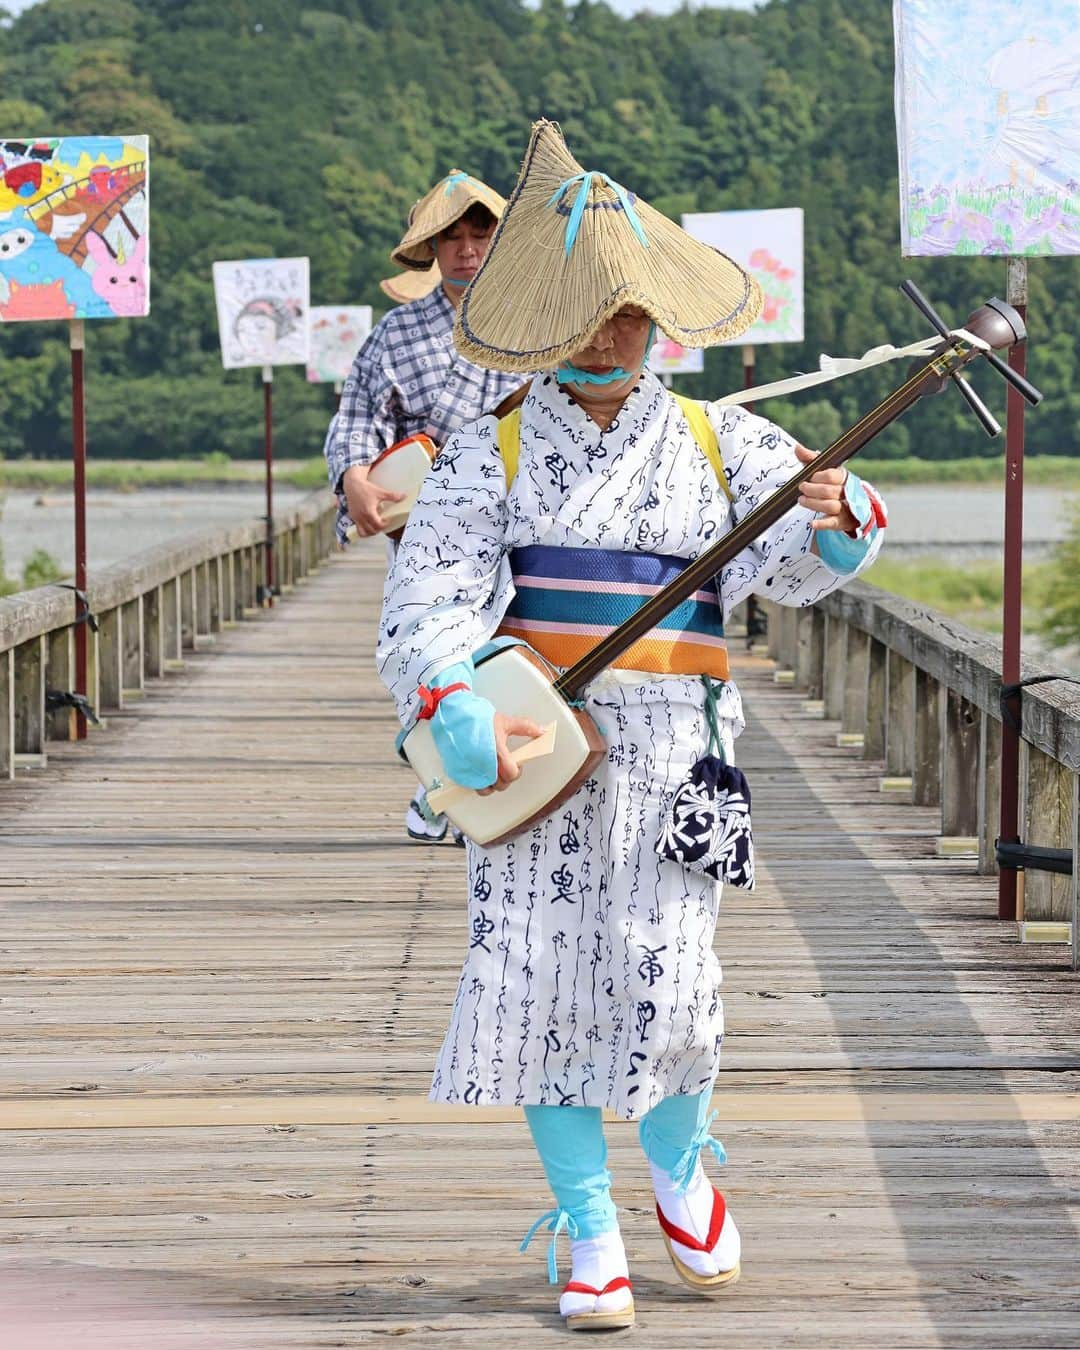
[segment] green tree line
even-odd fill
[[[819,353],[854,355],[884,341],[909,342],[926,328],[896,286],[911,275],[956,322],[985,297],[1005,292],[1004,259],[900,259],[893,100],[893,45],[890,0],[773,0],[754,13],[710,8],[622,19],[603,3],[501,0],[186,0],[47,0],[0,24],[0,136],[148,133],[151,138],[152,317],[88,324],[88,409],[93,449],[112,458],[259,453],[261,408],[254,373],[221,370],[210,268],[218,258],[309,254],[313,303],[387,303],[377,288],[411,203],[453,166],[510,191],[533,118],[554,117],[586,167],[601,167],[667,213],[801,205],[806,214],[806,342],[757,349],[760,381],[816,367]],[[67,333],[60,324],[9,324],[0,330],[0,454],[65,457],[70,444]],[[1049,455],[1074,452],[1080,413],[1080,379],[1070,327],[1080,296],[1077,268],[1072,259],[1036,259],[1031,263],[1031,375],[1048,396],[1029,422],[1029,447]],[[929,401],[881,438],[874,456],[945,458],[997,453],[955,394]],[[897,382],[893,366],[767,410],[811,443],[824,444]],[[306,386],[301,370],[281,369],[276,380],[277,445],[282,455],[317,453],[333,402],[328,386]],[[705,375],[683,378],[686,393],[714,396],[742,385],[738,349],[707,352]],[[1000,411],[1005,399],[996,381],[979,377],[986,399]]]

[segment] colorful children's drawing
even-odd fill
[[[732,345],[804,341],[804,321],[803,211],[798,208],[684,214],[682,225],[692,235],[727,255],[749,271],[761,285],[764,295],[764,304],[759,320]]]
[[[145,136],[0,139],[0,322],[146,316],[149,311],[148,200],[148,140]]]
[[[650,353],[648,363],[649,369],[657,374],[696,373],[704,370],[704,352],[700,349],[687,348],[662,334],[660,339],[655,343]]]
[[[307,381],[342,383],[348,377],[356,354],[370,332],[372,324],[372,308],[368,306],[319,306],[311,308],[309,325],[310,341],[307,374]]]
[[[308,353],[309,259],[305,257],[296,258],[220,261],[213,263],[213,277],[223,364],[226,369],[307,363]]]
[[[893,0],[896,53],[896,111],[898,135],[902,252],[905,256],[978,255],[1056,255],[1080,253],[1080,9],[1075,0],[988,0],[958,9],[935,0]]]

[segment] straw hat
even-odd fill
[[[392,261],[403,267],[423,270],[432,267],[433,257],[429,241],[458,220],[475,204],[483,204],[498,220],[506,206],[505,199],[481,181],[457,169],[453,170],[413,206],[409,214],[408,227],[397,247],[391,253]]]
[[[454,328],[454,343],[462,354],[482,367],[521,373],[552,367],[577,352],[610,316],[630,303],[644,309],[664,333],[684,347],[698,348],[737,338],[757,320],[764,298],[756,281],[730,258],[702,243],[600,171],[585,172],[569,152],[557,123],[544,120],[535,123],[519,179],[478,272],[463,297]]]
[[[408,270],[380,281],[380,290],[396,303],[406,303],[423,298],[429,294],[440,284],[442,279],[439,267],[436,262],[426,271]]]

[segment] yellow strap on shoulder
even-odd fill
[[[694,439],[712,466],[728,500],[732,501],[732,494],[725,475],[716,434],[702,404],[683,395],[672,394],[685,416]]]
[[[673,395],[686,418],[695,441],[712,466],[719,482],[729,500],[733,498],[724,472],[716,434],[701,403],[680,395]],[[508,489],[512,485],[517,471],[520,449],[521,408],[517,407],[497,422],[497,442],[504,465],[504,470]]]
[[[521,407],[519,406],[500,419],[497,424],[497,442],[504,465],[507,488],[509,489],[515,478],[519,459],[520,441]]]

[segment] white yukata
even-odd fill
[[[591,779],[550,818],[512,841],[486,849],[469,842],[469,947],[431,1090],[432,1100],[482,1105],[539,1104],[607,1107],[623,1118],[638,1119],[667,1095],[700,1093],[716,1076],[723,1032],[720,965],[712,948],[720,884],[658,855],[655,848],[665,806],[707,747],[703,684],[698,678],[615,670],[598,677],[585,691],[585,705],[607,739],[608,753]],[[606,432],[549,376],[537,378],[522,407],[519,468],[508,493],[493,416],[468,424],[451,438],[428,474],[387,581],[378,653],[379,669],[408,724],[418,708],[417,689],[491,639],[514,592],[508,552],[526,545],[636,551],[692,560],[798,471],[794,440],[776,426],[738,407],[707,404],[733,500],[729,500],[675,401],[656,377],[645,372]],[[813,513],[796,506],[726,568],[719,580],[725,615],[750,593],[797,606],[812,604],[847,580],[811,553]],[[744,725],[739,692],[729,680],[718,693],[720,728],[727,756]],[[870,564],[881,546],[879,530],[858,570]]]

